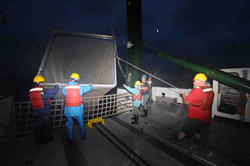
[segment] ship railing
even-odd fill
[[[105,118],[123,113],[128,112],[132,110],[132,95],[128,93],[124,93],[122,94],[116,94],[108,95],[93,97],[87,97],[83,99],[84,109],[84,122],[87,122],[88,120],[100,117]],[[22,136],[32,134],[34,133],[34,119],[30,105],[29,101],[25,102],[14,102],[13,105],[12,121],[12,125],[15,125],[15,136]],[[53,100],[50,111],[51,111],[52,125],[53,129],[64,127],[66,122],[66,118],[64,114],[64,103],[65,105],[64,99],[56,99],[58,100]],[[76,124],[76,119],[75,122]]]

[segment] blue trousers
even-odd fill
[[[143,101],[142,105],[143,105],[145,109],[148,109],[148,102],[150,95],[142,95],[142,99],[143,97],[142,101]]]
[[[50,115],[46,115],[48,116],[34,116],[35,129],[35,133],[36,143],[39,144],[47,142],[51,139],[52,129],[51,123],[51,119]]]
[[[66,125],[68,137],[69,140],[73,140],[73,127],[74,125],[73,118],[76,118],[78,122],[79,125],[81,138],[85,138],[85,132],[83,120],[83,115],[78,115],[80,116],[72,117],[66,116]]]

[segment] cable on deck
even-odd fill
[[[102,128],[101,130],[98,126],[98,125],[94,124],[94,125],[101,134],[107,139],[119,150],[129,159],[136,165],[140,166],[141,164],[139,163],[141,162],[142,163],[147,166],[151,166],[151,164],[146,160],[141,157],[140,154],[137,153],[127,145],[119,138],[108,129],[105,126],[101,125],[100,125]],[[115,140],[118,141],[121,146],[119,146],[117,142],[116,144],[114,141]],[[105,130],[105,132],[102,131],[102,129]],[[109,135],[111,135],[111,137],[107,136]],[[106,132],[109,134],[107,134],[104,133]],[[138,162],[137,160],[141,161],[140,162]],[[113,137],[114,140],[112,140]]]
[[[189,166],[198,165],[203,166],[207,165],[212,166],[217,166],[217,165],[207,160],[200,157],[189,151],[179,147],[178,146],[173,144],[166,140],[149,132],[143,131],[136,128],[127,123],[116,117],[112,117],[111,119],[115,122],[134,133],[135,133],[147,141],[154,146],[157,147],[164,152],[169,155],[178,160],[186,165],[191,165]]]

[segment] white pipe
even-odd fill
[[[92,83],[93,87],[104,88],[112,88],[116,86],[117,85],[113,85],[101,84],[93,84]],[[52,86],[53,85],[57,85],[56,83],[46,83],[46,85]],[[88,86],[91,84],[80,84],[78,85],[84,86]],[[63,84],[59,83],[58,85],[60,86],[65,86],[68,84]]]

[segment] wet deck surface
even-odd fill
[[[72,145],[66,141],[66,131],[64,128],[53,131],[54,140],[49,143],[41,145],[35,145],[34,135],[20,138],[0,144],[2,165],[11,166],[43,166],[58,165],[63,166],[84,165],[93,166],[104,165],[110,166],[150,165],[160,166],[167,165],[192,165],[192,161],[188,160],[190,157],[202,164],[207,165],[250,165],[250,145],[247,140],[250,140],[250,129],[249,124],[244,124],[238,121],[226,119],[218,118],[213,119],[209,125],[205,126],[201,134],[205,148],[200,150],[189,145],[189,141],[193,138],[188,138],[183,141],[181,147],[182,151],[168,143],[170,136],[177,134],[182,126],[182,121],[186,114],[186,109],[184,106],[161,103],[153,103],[150,108],[148,117],[139,117],[139,125],[130,125],[132,114],[130,113],[122,114],[116,117],[105,119],[105,129],[100,124],[96,127],[89,128],[85,125],[87,136],[86,140],[81,140],[80,137],[78,126],[75,126],[74,131],[75,138]],[[181,153],[188,158],[182,158],[178,157],[174,151]],[[116,139],[110,135],[109,131],[115,135]],[[122,144],[130,148],[123,148]]]

